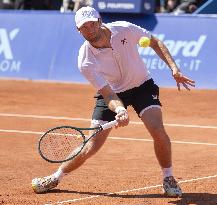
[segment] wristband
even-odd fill
[[[125,108],[121,106],[117,106],[115,109],[115,112],[118,113],[122,111],[125,111],[126,113],[126,109]]]

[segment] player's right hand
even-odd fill
[[[115,117],[115,119],[116,119],[118,123],[115,127],[117,128],[118,127],[123,127],[128,125],[129,123],[129,116],[127,110],[123,107],[118,109],[117,109],[116,113],[117,111],[117,113]]]
[[[189,85],[190,86],[195,87],[195,81],[190,79],[191,78],[189,78],[185,76],[178,70],[173,70],[173,76],[176,81],[179,92],[181,90],[180,85],[181,83],[183,86],[183,87],[190,91]]]

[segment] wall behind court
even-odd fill
[[[79,48],[83,41],[82,37],[78,33],[75,27],[73,18],[71,14],[61,14],[57,12],[27,11],[13,12],[15,11],[3,12],[1,10],[0,17],[0,76],[2,77],[31,79],[36,80],[53,80],[79,82],[87,82],[80,74],[77,68],[77,56]]]
[[[77,59],[78,51],[84,40],[76,30],[74,22],[74,14],[62,14],[58,12],[26,11],[0,11],[0,77],[40,80],[49,80],[88,83],[79,72],[77,68]],[[117,16],[104,14],[103,19],[106,23],[115,20],[127,20],[142,26],[148,29],[155,35],[165,43],[185,74],[197,81],[197,88],[217,89],[217,56],[215,50],[217,46],[217,40],[216,36],[217,32],[217,16],[180,16],[160,15],[128,17],[123,15]],[[139,52],[144,61],[147,65],[153,77],[161,87],[174,87],[176,86],[168,68],[156,55],[150,48],[139,48]]]

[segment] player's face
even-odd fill
[[[77,30],[79,30],[82,35],[83,35],[85,39],[91,43],[91,42],[95,42],[99,40],[100,38],[100,27],[101,25],[99,21],[90,21],[85,23]]]

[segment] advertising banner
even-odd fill
[[[151,14],[154,12],[155,6],[155,1],[151,0],[118,0],[120,1],[114,0],[94,0],[93,3],[93,7],[99,11],[99,12],[116,13],[140,13]]]
[[[217,24],[217,16],[209,15],[211,16],[199,15],[183,15],[177,16],[169,14],[160,14],[156,15],[133,17],[132,16],[125,20],[129,21],[147,29],[155,36],[164,42],[182,71],[185,74],[196,81],[197,88],[208,88],[217,89],[217,56],[215,50],[217,46],[217,40],[216,36],[217,32],[217,27],[213,26]],[[156,54],[151,48],[142,48],[138,47],[141,56],[149,69],[150,73],[160,86],[168,87],[172,87],[176,86],[174,80],[171,76],[170,70],[167,66]],[[104,22],[109,22],[123,19],[122,15],[111,15],[113,16],[103,15]]]
[[[74,21],[74,14],[62,14],[58,12],[48,12],[24,11],[20,12],[10,11],[1,11],[0,16],[0,77],[45,80],[50,80],[87,83],[86,79],[81,75],[77,67],[77,58],[79,49],[84,41],[83,37],[78,33]],[[112,15],[102,15],[104,22],[109,22],[117,20],[126,20],[141,26],[151,31],[151,33],[163,41],[171,53],[183,73],[196,81],[197,88],[217,89],[217,59],[215,49],[217,46],[217,37],[216,39],[217,28],[213,26],[217,24],[217,17],[207,16],[194,16],[186,15],[182,16],[162,15],[154,15],[135,17],[129,17],[129,19],[124,19],[120,16]],[[139,53],[154,79],[161,87],[175,87],[176,85],[171,75],[171,71],[167,66],[156,54],[151,48],[138,48]]]
[[[1,11],[0,16],[0,76],[4,77],[8,77],[32,79],[37,79],[41,80],[46,79],[69,81],[85,81],[81,75],[77,68],[77,59],[78,51],[83,41],[82,37],[79,34],[74,23],[74,16],[71,14],[62,14],[58,12],[22,11],[18,12],[10,11]]]
[[[200,88],[217,88],[217,60],[215,50],[217,43],[216,32],[217,34],[217,27],[213,27],[213,25],[217,24],[217,18],[207,17],[181,16],[171,16],[160,16],[157,18],[158,22],[151,32],[157,37],[162,40],[169,50],[174,58],[177,64],[183,72],[185,74],[196,81],[196,86]],[[143,60],[147,65],[154,78],[160,83],[158,84],[168,87],[175,85],[173,78],[171,78],[170,71],[166,65],[155,53],[151,48],[144,48],[146,49],[139,48],[139,52],[143,59]],[[150,27],[149,22],[145,22],[147,26]]]

